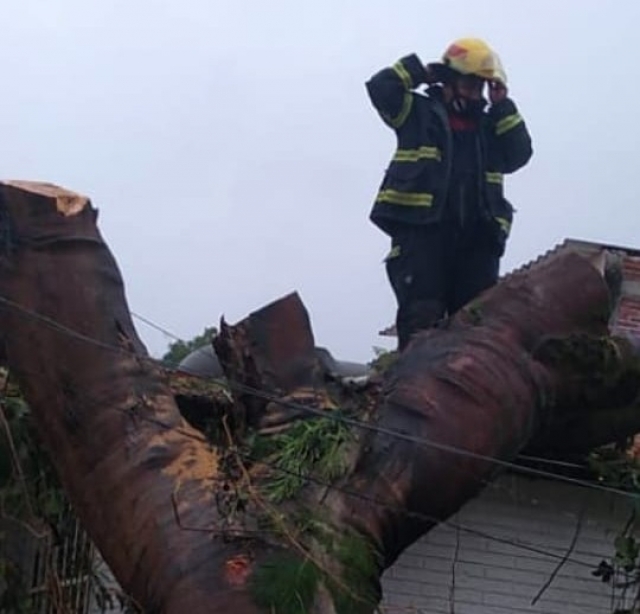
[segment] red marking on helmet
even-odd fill
[[[458,57],[466,55],[469,51],[465,48],[455,44],[454,44],[450,46],[448,50],[447,55],[451,57]]]

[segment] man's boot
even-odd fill
[[[431,299],[410,302],[406,305],[399,308],[397,314],[396,321],[396,325],[398,337],[398,350],[403,351],[408,344],[413,334],[418,331],[431,328],[434,324],[443,318],[445,314],[445,307],[443,302]]]

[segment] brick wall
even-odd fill
[[[622,331],[640,334],[640,298],[630,297],[623,297],[618,308],[617,321],[615,327],[617,331]]]
[[[632,282],[640,282],[640,256],[629,254],[625,256],[623,266],[623,275],[626,280]]]
[[[384,612],[391,614],[409,613],[484,614],[606,614],[625,603],[622,590],[614,591],[591,574],[599,562],[611,556],[613,539],[630,512],[630,501],[620,497],[556,482],[511,476],[504,476],[475,500],[471,502],[447,525],[441,525],[407,550],[383,576]],[[575,549],[548,588],[533,606],[532,601],[550,579],[560,559],[567,551],[577,531],[578,535]]]
[[[613,319],[612,325],[617,331],[626,332],[630,332],[640,336],[640,256],[626,255],[623,261],[623,290],[620,302]]]
[[[607,245],[573,239],[568,239],[549,253],[546,258],[553,257],[568,249],[579,253],[585,256],[593,256],[604,248],[622,257],[622,273],[623,278],[621,298],[612,316],[611,323],[612,329],[617,332],[630,332],[640,337],[640,250]]]

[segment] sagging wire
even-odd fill
[[[580,513],[579,514],[576,523],[573,536],[566,553],[558,563],[547,580],[532,600],[530,604],[531,607],[535,606],[539,600],[549,588],[565,564],[570,560],[571,556],[574,551],[582,529],[586,508],[586,502],[583,502]]]
[[[288,400],[284,400],[274,394],[245,385],[238,382],[227,380],[229,388],[282,406],[319,417],[335,420],[352,427],[398,438],[405,441],[482,461],[489,462],[508,469],[532,476],[555,480],[626,497],[636,499],[638,495],[622,490],[544,470],[526,466],[447,445],[438,443],[425,438],[416,437],[402,432],[374,425],[355,419],[332,414]],[[569,468],[577,468],[584,469],[586,466],[560,461],[553,461],[535,456],[521,455],[522,460],[548,463]],[[148,319],[131,312],[134,317],[177,341],[185,342],[179,337]],[[208,381],[210,378],[200,378]]]
[[[367,603],[363,598],[355,594],[351,588],[345,585],[341,578],[336,577],[334,573],[327,569],[322,561],[321,561],[294,535],[278,510],[273,508],[270,502],[266,500],[257,490],[254,486],[251,476],[237,447],[227,421],[226,416],[222,417],[222,423],[225,433],[228,449],[233,451],[247,488],[258,506],[262,508],[271,520],[280,527],[281,532],[294,548],[299,551],[304,558],[312,563],[347,594],[357,601]]]
[[[639,495],[622,490],[544,470],[526,466],[441,443],[399,431],[367,423],[360,420],[330,413],[289,400],[283,399],[274,394],[228,379],[227,384],[232,390],[253,396],[303,413],[336,421],[361,430],[389,436],[409,443],[476,460],[493,464],[523,474],[557,481],[620,496],[634,500],[638,499]],[[130,355],[130,351],[122,347],[106,343],[73,330],[49,317],[38,313],[0,295],[0,302],[26,316],[44,323],[60,333],[110,351]],[[177,340],[182,341],[178,336],[172,334],[166,329],[153,324],[153,326]],[[211,378],[199,378],[211,382]],[[152,321],[145,318],[147,325]],[[135,313],[131,312],[134,317],[138,317]]]
[[[385,509],[392,512],[401,514],[407,517],[436,525],[442,525],[451,529],[506,545],[514,547],[536,554],[561,561],[565,560],[593,570],[593,564],[579,559],[567,558],[563,555],[544,549],[528,543],[496,536],[481,530],[469,527],[459,522],[446,519],[441,519],[425,513],[408,510],[399,506],[394,506],[379,499],[363,493],[332,484],[315,476],[292,471],[257,458],[244,454],[244,458],[248,461],[261,464],[269,468],[304,480],[325,488],[333,490],[342,494]]]
[[[274,395],[236,382],[229,382],[231,388],[287,407],[328,419],[332,419],[354,427],[383,434],[448,452],[496,463],[514,470],[564,482],[630,498],[638,498],[633,493],[580,480],[549,472],[521,466],[510,462],[468,452],[468,451],[430,441],[426,439],[411,436],[401,432],[374,426],[360,421],[341,416],[332,415],[323,411],[289,401],[285,401]],[[397,508],[377,499],[324,482],[312,476],[304,476],[289,471],[282,467],[272,466],[274,470],[291,474],[327,488],[331,488],[347,496],[361,499],[369,503],[433,524],[440,524],[450,528],[550,558],[572,563],[593,569],[593,565],[581,560],[561,555],[530,544],[496,536],[481,530],[471,528],[454,521],[441,519],[418,512]],[[76,339],[116,353],[132,354],[122,347],[105,343],[76,331],[48,317],[26,308],[0,295],[0,302],[26,316],[44,323],[56,331]],[[142,416],[143,419],[165,429],[177,430],[160,420],[147,416]],[[177,340],[181,339],[147,319],[142,320],[140,315],[132,313],[133,316],[158,329]],[[184,435],[202,441],[206,440],[203,435],[184,430],[178,429]],[[128,410],[121,409],[124,414]]]

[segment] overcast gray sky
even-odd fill
[[[3,177],[51,181],[89,195],[100,212],[100,226],[122,269],[131,309],[188,339],[224,314],[231,323],[287,292],[298,289],[309,310],[317,342],[344,359],[369,360],[374,345],[389,346],[376,332],[394,319],[395,303],[382,266],[388,239],[367,221],[370,207],[395,142],[393,135],[379,120],[365,95],[364,82],[375,71],[414,51],[426,62],[437,58],[451,39],[469,35],[483,37],[499,51],[510,78],[511,93],[530,127],[536,152],[529,166],[507,179],[507,195],[518,210],[502,271],[515,268],[567,237],[640,246],[638,196],[640,192],[640,72],[637,45],[640,2],[591,0],[439,0],[228,0],[2,0],[3,111],[0,115],[0,169]],[[169,340],[138,323],[139,331],[153,354],[162,353]]]

